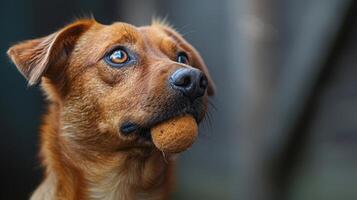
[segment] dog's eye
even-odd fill
[[[126,63],[129,59],[128,53],[125,50],[119,49],[112,51],[108,58],[111,63],[116,64],[122,64]]]
[[[179,54],[178,52],[177,59],[176,58],[177,62],[185,64],[189,64],[189,60],[187,54],[184,52],[180,52]]]

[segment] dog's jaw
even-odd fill
[[[167,199],[170,189],[172,180],[171,176],[174,162],[169,156],[164,157],[159,151],[153,149],[146,153],[145,156],[139,154],[135,155],[125,152],[118,152],[106,155],[91,155],[83,156],[77,153],[78,150],[76,146],[70,146],[67,142],[63,142],[69,134],[64,134],[59,131],[63,129],[60,123],[60,111],[62,110],[58,104],[50,104],[48,113],[45,117],[45,121],[42,127],[41,138],[42,142],[41,153],[43,164],[46,169],[45,179],[31,197],[32,200],[47,199],[137,199],[145,196],[145,199]],[[97,160],[93,163],[93,157],[99,156]]]

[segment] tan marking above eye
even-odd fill
[[[171,38],[169,37],[165,37],[161,39],[159,45],[160,49],[165,52],[176,52],[177,49],[179,45],[177,44],[178,43]]]

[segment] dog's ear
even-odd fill
[[[185,40],[172,26],[170,26],[166,20],[154,19],[152,24],[159,27],[171,37],[175,40],[180,42],[183,45],[187,47],[191,50],[194,62],[194,67],[195,67],[201,70],[206,76],[208,80],[208,87],[207,92],[209,96],[213,96],[215,93],[215,85],[203,60],[201,56],[196,49]]]
[[[40,79],[46,72],[51,66],[56,65],[64,64],[74,45],[79,36],[91,26],[95,21],[91,19],[86,20],[80,20],[71,24],[48,36],[36,39],[25,41],[15,45],[11,46],[7,52],[9,56],[18,69],[27,80],[29,85],[32,85],[38,83]]]

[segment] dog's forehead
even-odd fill
[[[119,23],[114,23],[110,25],[95,24],[91,29],[86,35],[86,36],[90,38],[94,41],[105,43],[110,42],[112,41],[117,42],[124,40],[123,42],[132,42],[132,43],[136,42],[139,37],[140,39],[140,34],[135,26],[125,23],[121,23],[117,22]]]
[[[142,34],[151,39],[157,39],[168,38],[169,36],[163,29],[158,26],[151,25],[149,26],[144,26],[138,27],[138,29]]]
[[[92,65],[98,62],[108,52],[114,48],[120,46],[124,46],[130,49],[140,55],[148,55],[148,53],[153,53],[157,56],[173,55],[180,47],[186,50],[190,50],[190,48],[185,48],[185,44],[184,39],[179,39],[182,37],[176,37],[161,25],[151,25],[138,27],[130,24],[118,22],[110,25],[103,25],[99,23],[93,24],[90,29],[83,34],[78,40],[75,46],[75,50],[73,52],[74,56],[71,57],[75,60],[81,60],[84,65]]]
[[[127,23],[118,22],[110,25],[104,25],[97,23],[92,26],[90,30],[85,33],[77,44],[81,47],[90,47],[98,50],[102,50],[108,48],[113,45],[118,45],[118,44],[143,46],[148,45],[152,45],[159,46],[166,43],[173,43],[177,42],[163,29],[159,26],[155,25],[143,26],[138,27]]]
[[[76,46],[77,52],[81,52],[81,55],[77,56],[85,56],[89,58],[88,62],[93,63],[100,59],[108,50],[113,48],[114,46],[121,45],[129,46],[134,51],[141,49],[166,49],[173,50],[175,46],[178,41],[171,37],[162,27],[155,25],[143,26],[139,27],[126,23],[119,22],[109,25],[104,25],[97,23],[92,26],[79,40]]]
[[[119,42],[136,43],[142,41],[158,41],[164,38],[171,38],[161,27],[153,25],[146,26],[142,26],[138,27],[127,23],[117,22],[110,25],[104,25],[98,24],[94,25],[87,35],[87,37],[91,38],[93,42],[96,41],[99,43],[121,43]]]

